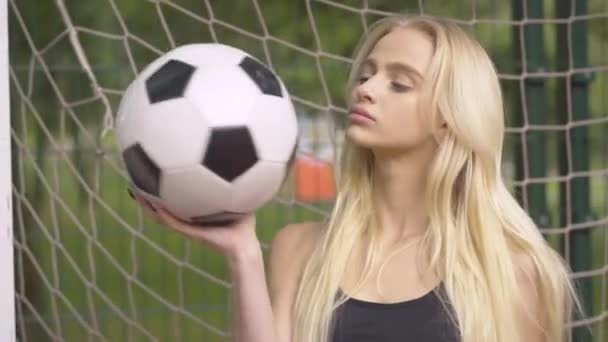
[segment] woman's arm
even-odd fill
[[[232,342],[272,342],[276,341],[273,315],[266,283],[263,256],[260,244],[256,243],[234,254],[228,259],[232,283],[233,314]]]
[[[146,212],[156,221],[182,234],[187,237],[219,252],[226,257],[230,270],[232,285],[231,293],[234,305],[234,325],[232,332],[233,342],[275,342],[273,316],[266,281],[262,251],[256,232],[255,215],[251,213],[239,221],[227,226],[198,226],[181,220],[162,208],[157,208],[138,195],[130,192],[135,200],[142,205]]]
[[[264,268],[261,250],[258,245],[244,250],[229,261],[233,280],[233,295],[235,307],[233,334],[233,342],[255,342],[259,341],[280,342],[290,342],[292,338],[291,334],[292,326],[292,312],[298,285],[298,280],[309,257],[318,239],[322,225],[316,221],[306,223],[290,224],[277,232],[271,241],[269,259],[269,285],[267,290],[264,274]]]
[[[154,220],[172,229],[221,253],[227,258],[232,284],[231,295],[233,299],[233,313],[232,342],[289,342],[291,338],[291,312],[297,290],[299,276],[316,242],[321,230],[321,224],[312,222],[288,225],[276,233],[271,243],[269,266],[269,286],[267,286],[263,255],[259,241],[256,235],[255,215],[252,213],[240,221],[226,227],[202,227],[183,222],[162,208],[155,208],[149,203],[135,194],[134,197]]]

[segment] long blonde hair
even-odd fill
[[[448,126],[448,132],[438,144],[427,182],[426,204],[429,209],[429,226],[420,242],[424,257],[444,287],[442,302],[450,307],[449,311],[463,342],[504,342],[523,341],[517,334],[518,307],[522,306],[515,255],[523,255],[532,262],[537,282],[537,293],[545,310],[543,320],[545,341],[557,342],[566,341],[565,325],[578,301],[564,261],[545,241],[534,223],[509,192],[502,179],[500,168],[504,129],[502,96],[496,72],[490,59],[479,43],[456,25],[445,20],[428,16],[397,16],[383,19],[374,24],[359,44],[354,60],[347,89],[351,94],[361,64],[379,39],[394,29],[408,27],[428,35],[434,46],[434,52],[429,68],[423,105],[430,120],[440,114]],[[327,342],[329,337],[334,310],[346,300],[345,294],[338,292],[350,254],[356,242],[366,234],[370,235],[370,246],[358,285],[363,283],[376,262],[380,229],[371,198],[373,154],[368,150],[345,141],[339,161],[336,178],[339,189],[333,210],[319,241],[305,267],[299,285],[292,314],[293,323],[292,342]],[[540,318],[529,316],[540,324]]]

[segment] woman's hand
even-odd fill
[[[256,225],[255,214],[251,213],[240,220],[225,226],[212,226],[193,224],[182,220],[172,214],[163,208],[154,206],[144,198],[133,191],[129,190],[129,194],[143,207],[146,213],[158,223],[168,227],[180,233],[193,240],[198,241],[206,245],[219,252],[230,259],[236,258],[241,254],[252,250],[252,248],[260,248],[259,242],[255,230]]]

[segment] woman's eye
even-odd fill
[[[396,82],[391,82],[391,87],[395,90],[400,92],[404,92],[410,90],[411,88],[412,87]]]
[[[360,76],[358,80],[359,84],[362,84],[366,82],[369,78],[370,77],[364,76]]]

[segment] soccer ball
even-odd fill
[[[278,191],[288,172],[296,150],[298,129],[295,111],[286,88],[279,77],[252,56],[237,48],[214,43],[183,45],[161,56],[145,68],[128,87],[119,106],[115,130],[124,163],[133,187],[145,198],[155,205],[161,206],[185,221],[204,224],[227,224],[266,204]]]

